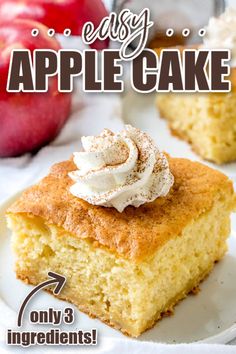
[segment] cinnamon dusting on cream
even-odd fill
[[[164,154],[159,151],[151,138],[145,133],[127,124],[124,130],[117,134],[105,129],[99,136],[95,137],[91,136],[82,138],[82,144],[85,151],[74,153],[74,161],[79,170],[68,173],[75,183],[70,189],[72,194],[94,205],[101,205],[107,207],[115,207],[120,213],[129,205],[137,207],[147,202],[151,202],[161,196],[165,196],[169,191],[173,183],[173,177],[169,169],[168,162]]]

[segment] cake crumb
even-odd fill
[[[164,317],[169,317],[174,315],[174,309],[170,309],[166,311],[161,315]]]
[[[194,287],[191,291],[190,294],[195,295],[197,295],[201,290],[199,286]]]

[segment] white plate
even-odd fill
[[[176,308],[174,316],[166,318],[159,322],[156,326],[139,337],[138,341],[145,341],[175,343],[202,341],[210,343],[225,343],[233,339],[236,335],[236,239],[235,234],[232,234],[229,240],[229,251],[224,259],[216,265],[214,270],[201,286],[201,292],[196,296],[190,296],[179,304]],[[10,233],[7,229],[4,216],[6,208],[18,197],[16,196],[0,207],[0,333],[4,336],[5,328],[16,328],[17,311],[25,297],[33,287],[27,285],[16,279],[13,269],[13,259],[10,247]],[[99,338],[106,343],[106,338],[116,338],[125,339],[122,334],[97,320],[91,319],[86,315],[76,310],[76,319],[75,324],[71,325],[73,329],[87,329],[98,328]],[[28,311],[35,309],[46,309],[51,306],[57,309],[62,309],[71,305],[61,301],[57,300],[52,296],[43,292],[39,292],[29,304],[24,316],[24,329],[28,327]],[[33,326],[35,331],[41,327]],[[111,341],[107,339],[107,343]]]

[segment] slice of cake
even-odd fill
[[[236,91],[234,89],[229,93],[179,93],[158,94],[157,99],[157,106],[160,112],[160,116],[166,119],[173,134],[185,140],[191,144],[194,151],[200,155],[204,159],[220,164],[236,160]]]
[[[231,67],[231,74],[230,78],[232,86],[231,92],[227,93],[174,93],[158,94],[156,103],[161,116],[166,119],[173,134],[189,142],[192,146],[193,150],[205,159],[220,164],[236,160],[236,42],[234,38],[235,31],[231,28],[235,28],[236,18],[236,11],[232,9],[228,10],[218,18],[210,20],[205,39],[204,48],[218,49],[220,48],[231,49],[232,54]]]
[[[125,134],[114,137],[107,131],[94,142],[90,138],[84,142],[85,152],[75,154],[74,161],[70,160],[54,165],[48,176],[34,186],[25,191],[20,198],[10,208],[7,213],[8,224],[13,232],[12,244],[16,257],[16,273],[18,278],[28,283],[35,285],[45,280],[50,270],[63,275],[68,279],[59,297],[71,302],[82,311],[101,320],[128,335],[136,337],[152,326],[167,312],[172,310],[174,305],[198,285],[212,269],[215,262],[223,257],[227,249],[226,240],[230,232],[230,215],[236,203],[232,183],[226,176],[204,165],[184,159],[175,158],[167,160],[153,145],[151,139],[136,129],[129,127]],[[113,182],[118,188],[111,188]],[[127,207],[127,200],[132,205]],[[130,185],[134,194],[130,192]]]

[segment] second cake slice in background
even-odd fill
[[[178,136],[189,142],[192,146],[193,150],[203,158],[210,161],[220,164],[236,160],[236,91],[226,93],[176,93],[158,94],[157,101],[157,106],[160,112],[161,117],[166,119],[173,134]]]
[[[236,160],[236,43],[235,39],[236,11],[229,8],[218,18],[211,18],[208,25],[204,39],[204,45],[198,48],[209,49],[231,49],[231,62],[230,60],[231,72],[230,79],[232,88],[231,92],[223,93],[212,92],[206,93],[172,93],[158,94],[157,101],[157,106],[162,117],[168,120],[171,131],[176,135],[190,143],[194,151],[200,155],[204,159],[220,164]],[[186,47],[182,47],[180,50],[187,49]]]

